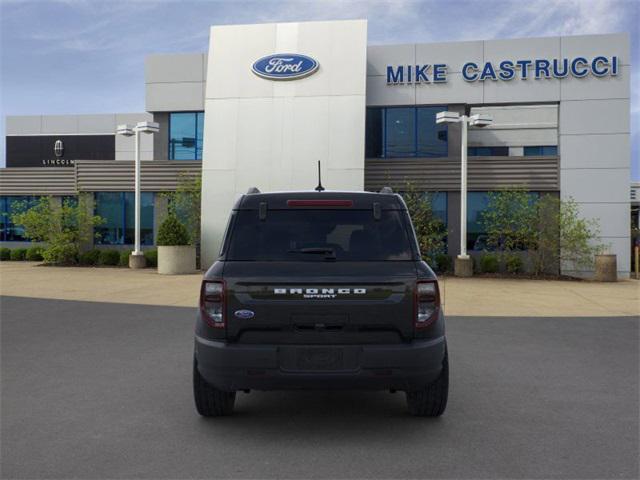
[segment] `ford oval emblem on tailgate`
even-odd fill
[[[244,319],[250,319],[254,317],[254,312],[250,310],[238,310],[234,312],[234,314],[237,318]]]

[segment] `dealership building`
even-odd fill
[[[438,111],[491,115],[492,125],[468,130],[468,167],[467,248],[472,252],[482,250],[485,236],[480,219],[488,201],[488,192],[505,187],[522,187],[536,195],[548,193],[576,200],[582,216],[599,220],[601,239],[617,257],[620,278],[630,276],[630,51],[628,34],[620,34],[393,45],[367,45],[367,21],[339,21],[212,26],[208,53],[150,55],[145,62],[146,111],[139,114],[12,116],[6,118],[6,168],[0,170],[1,212],[8,213],[13,202],[43,195],[61,197],[85,194],[94,201],[94,211],[108,220],[101,228],[100,244],[127,248],[133,241],[133,139],[115,134],[117,124],[150,120],[160,123],[160,133],[142,136],[142,236],[144,245],[153,246],[158,223],[166,210],[166,199],[159,193],[174,190],[182,175],[202,175],[202,261],[204,268],[215,260],[231,206],[236,198],[253,186],[263,191],[313,189],[317,183],[317,160],[321,161],[323,185],[330,190],[378,190],[387,185],[400,192],[412,188],[429,193],[435,211],[447,225],[447,251],[453,256],[460,252],[460,189],[461,125],[435,123]],[[4,215],[0,241],[9,247],[23,241],[21,230]]]

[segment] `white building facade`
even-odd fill
[[[546,193],[576,200],[584,217],[599,220],[602,241],[617,256],[619,277],[629,277],[630,265],[629,187],[630,181],[630,58],[628,34],[620,34],[395,45],[367,45],[367,21],[339,21],[217,26],[211,28],[208,53],[148,56],[146,63],[146,110],[161,127],[144,159],[167,163],[175,170],[176,161],[201,166],[203,183],[202,206],[202,264],[204,269],[215,260],[230,208],[237,196],[256,186],[262,191],[312,189],[317,183],[317,161],[321,161],[323,182],[328,189],[375,190],[387,185],[401,192],[409,185],[432,194],[435,209],[448,226],[448,255],[459,254],[460,194],[460,127],[435,125],[435,113],[445,110],[492,115],[492,126],[469,131],[469,186],[467,247],[471,252],[483,250],[483,234],[480,219],[489,191],[505,187],[521,187],[537,195]],[[28,120],[7,118],[7,135],[28,134]],[[587,273],[567,270],[563,273],[582,275]]]

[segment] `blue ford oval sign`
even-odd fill
[[[244,319],[250,319],[254,317],[254,312],[250,310],[238,310],[234,312],[234,314],[237,318]]]
[[[317,61],[312,58],[305,55],[297,54],[275,54],[263,57],[254,62],[252,69],[253,73],[265,79],[278,80],[292,80],[306,77],[314,73],[318,69],[319,65]]]

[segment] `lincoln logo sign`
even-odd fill
[[[55,141],[54,146],[54,153],[57,158],[59,158],[63,156],[64,152],[64,146],[62,140],[59,139]]]
[[[306,77],[316,72],[319,66],[318,62],[312,58],[304,55],[296,54],[275,54],[260,58],[253,64],[252,69],[253,73],[262,78],[273,80],[293,80]]]
[[[575,78],[617,76],[620,68],[620,59],[616,56],[597,56],[590,58],[578,56],[572,58],[503,60],[495,62],[465,62],[460,69],[463,78],[466,82],[487,81],[508,81],[516,79],[521,80],[559,79],[571,76]],[[441,64],[388,65],[386,71],[386,81],[388,85],[403,84],[420,84],[447,83],[448,64]]]

